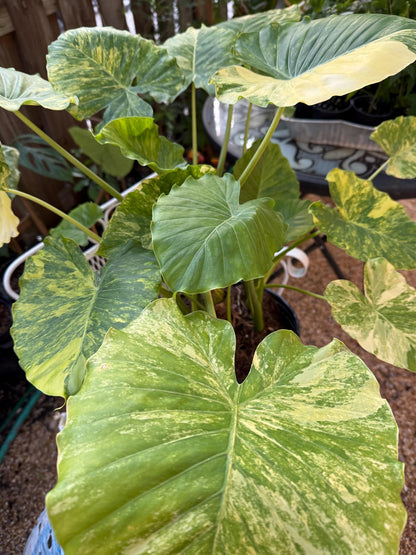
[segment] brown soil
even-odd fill
[[[61,406],[61,400],[42,396],[20,430],[19,434],[10,447],[0,468],[0,551],[2,555],[22,554],[27,537],[44,507],[44,495],[53,486],[56,479],[55,461],[56,457],[55,436],[57,431],[59,414],[54,410]],[[408,512],[408,522],[402,537],[400,555],[414,555],[416,551],[416,375],[383,362],[363,351],[355,341],[349,338],[333,320],[328,306],[324,302],[287,290],[283,296],[295,310],[300,322],[302,341],[306,344],[313,344],[321,347],[337,337],[362,358],[374,373],[380,384],[381,393],[389,402],[399,427],[399,457],[405,464],[406,484],[401,495]],[[319,247],[310,253],[310,268],[304,279],[290,280],[290,284],[322,294],[328,282],[337,278]],[[26,390],[27,385],[22,378],[0,383],[0,423],[8,411]],[[337,248],[329,246],[329,250],[347,278],[362,288],[362,263],[350,258]],[[402,201],[410,216],[416,221],[416,200]],[[416,288],[416,271],[403,272],[409,284]]]

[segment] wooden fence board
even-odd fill
[[[194,14],[193,10],[192,5],[188,0],[178,0],[179,24],[179,30],[182,32],[186,30],[193,23],[194,19]]]
[[[142,36],[148,39],[153,39],[155,33],[152,14],[151,6],[149,0],[132,0],[131,5],[135,26],[136,32]]]
[[[46,79],[46,64],[45,60],[48,45],[56,38],[53,33],[43,6],[42,0],[31,0],[31,3],[24,0],[4,0],[4,4],[9,12],[10,18],[14,26],[20,56],[26,72],[32,74],[38,72]]]
[[[38,73],[46,78],[46,61],[47,47],[58,35],[63,25],[64,29],[96,25],[92,0],[0,0],[0,67],[13,67],[28,74]],[[155,34],[154,17],[156,20],[161,42],[173,35],[177,30],[184,31],[190,25],[198,21],[212,25],[220,10],[222,18],[226,17],[227,4],[226,0],[175,0],[158,0],[154,3],[150,0],[132,0],[131,5],[136,31],[147,38],[153,38]],[[21,189],[37,196],[66,211],[76,205],[77,197],[72,191],[70,185],[45,178],[22,168]],[[34,107],[25,107],[21,110],[33,121],[60,144],[68,148],[73,145],[67,129],[74,125],[81,125],[66,112],[56,112]],[[25,234],[30,232],[30,218],[34,223],[35,233],[45,233],[44,224],[49,227],[56,224],[56,217],[34,204],[25,206],[16,198],[14,204],[18,206],[25,219]],[[120,29],[128,29],[122,0],[97,0],[103,24]],[[30,132],[22,122],[11,113],[0,110],[0,140],[5,144],[10,144],[18,135]],[[178,11],[174,13],[174,3]]]
[[[159,42],[162,43],[168,38],[175,34],[175,26],[174,19],[173,2],[170,0],[161,0],[156,3],[156,11],[158,26]]]
[[[124,15],[124,9],[122,0],[98,0],[99,9],[102,19],[104,26],[112,26],[116,28],[116,29],[127,30],[128,28]]]
[[[72,29],[85,26],[90,27],[96,26],[96,22],[93,8],[90,0],[58,0],[57,6],[58,6],[63,23],[66,30]]]

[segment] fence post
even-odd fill
[[[72,29],[84,26],[91,27],[96,26],[96,22],[91,0],[58,0],[58,7],[66,30]]]
[[[131,7],[135,24],[136,32],[138,34],[145,38],[150,39],[154,39],[154,28],[151,5],[149,0],[132,0]]]
[[[3,0],[8,11],[15,30],[20,55],[22,59],[23,65],[27,73],[39,73],[46,79],[46,71],[45,60],[48,45],[54,40],[52,30],[45,12],[42,0],[32,0],[29,2],[26,0]]]
[[[122,0],[98,0],[99,10],[103,21],[103,25],[108,26],[112,26],[118,29],[123,30],[127,30],[128,28],[124,14],[124,9],[123,5]]]

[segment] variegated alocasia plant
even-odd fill
[[[68,421],[59,438],[58,484],[47,497],[48,514],[65,554],[168,553],[256,554],[295,553],[396,553],[406,517],[400,498],[404,471],[397,459],[397,425],[371,371],[337,339],[321,349],[303,345],[291,331],[272,332],[258,347],[247,379],[238,384],[234,369],[235,337],[231,323],[217,318],[212,292],[243,281],[255,328],[262,329],[262,295],[282,255],[319,233],[365,263],[365,293],[347,281],[334,281],[316,302],[329,302],[335,318],[362,346],[382,359],[416,372],[416,293],[396,270],[416,268],[416,225],[390,197],[348,171],[334,170],[327,176],[335,208],[300,200],[297,177],[271,138],[284,107],[300,102],[315,103],[391,76],[416,59],[416,22],[397,17],[362,14],[301,22],[296,7],[233,20],[210,28],[190,29],[160,45],[114,29],[76,29],[63,34],[51,45],[48,57],[49,82],[11,70],[1,70],[0,104],[41,133],[19,110],[22,104],[38,104],[49,109],[67,109],[80,120],[104,109],[104,122],[93,132],[98,143],[117,145],[125,157],[150,167],[158,174],[145,180],[119,204],[101,238],[88,228],[100,214],[83,207],[68,219],[78,230],[63,225],[46,239],[44,248],[27,262],[14,312],[13,336],[17,353],[30,381],[46,393],[67,398]],[[148,100],[170,102],[187,86],[204,89],[230,105],[228,130],[234,104],[242,97],[260,106],[277,105],[276,115],[264,139],[246,150],[231,174],[223,174],[226,143],[217,169],[184,162],[183,149],[160,136]],[[416,118],[401,118],[381,125],[372,136],[387,152],[386,171],[398,177],[416,177]],[[79,233],[100,243],[98,252],[108,260],[101,274],[94,274],[77,245]],[[12,175],[17,161],[6,151],[0,161],[0,195],[21,194]],[[15,235],[15,222],[8,203],[0,205],[8,236]],[[193,111],[193,150],[196,154],[196,118]],[[111,187],[90,175],[111,194]]]

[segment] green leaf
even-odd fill
[[[20,171],[18,170],[19,158],[19,152],[16,148],[0,144],[0,190],[2,189],[2,185],[8,188],[16,189],[20,179]]]
[[[162,274],[167,284],[172,290],[190,293],[198,293],[228,286],[241,280],[249,280],[264,276],[271,267],[274,252],[282,247],[285,239],[285,226],[280,217],[273,209],[273,201],[269,199],[257,199],[239,205],[240,185],[229,173],[222,178],[208,174],[198,180],[189,177],[182,186],[173,188],[169,195],[160,197],[153,210],[152,234],[154,251],[160,263]]]
[[[416,21],[394,16],[374,14],[349,14],[310,21],[307,17],[299,23],[280,25],[272,24],[259,32],[242,35],[236,43],[237,54],[246,67],[236,66],[221,69],[211,79],[216,85],[216,94],[220,101],[233,104],[242,97],[257,105],[265,107],[270,103],[280,106],[291,106],[299,102],[313,104],[324,101],[335,95],[342,95],[379,81],[400,71],[416,59]]]
[[[96,204],[92,202],[87,202],[78,206],[70,211],[69,215],[87,228],[92,227],[103,215],[102,209]],[[89,241],[87,234],[72,224],[65,220],[62,220],[56,227],[50,230],[50,235],[53,237],[64,237],[73,241],[77,244],[85,247]]]
[[[386,170],[387,174],[392,175],[398,178],[409,179],[416,177],[416,116],[410,116],[407,117],[401,116],[393,120],[386,121],[379,125],[371,135],[371,139],[381,146],[389,156],[389,163]]]
[[[38,75],[30,75],[17,71],[12,68],[0,68],[0,107],[10,111],[18,111],[22,105],[39,105],[52,110],[64,110],[72,103],[76,103],[77,99],[71,95],[67,96],[55,92],[49,82],[45,80]]]
[[[402,275],[395,271],[394,267],[383,258],[379,258],[368,261],[365,266],[364,275],[364,285],[365,297],[353,283],[343,280],[334,281],[329,284],[325,292],[325,297],[331,306],[334,319],[365,349],[381,359],[394,365],[416,372],[416,329],[414,324],[416,320],[416,290],[408,285]]]
[[[193,82],[196,88],[203,88],[209,95],[213,96],[215,92],[214,86],[210,83],[210,79],[215,72],[222,68],[238,63],[239,59],[234,54],[233,50],[235,41],[240,33],[258,30],[273,22],[299,21],[301,13],[296,5],[284,10],[274,10],[232,19],[210,27],[202,25],[200,29],[189,27],[185,32],[176,34],[165,42],[164,46],[172,57],[176,59],[184,74],[185,79],[184,90]]]
[[[327,176],[331,196],[338,208],[333,209],[320,203],[314,203],[310,209],[313,215],[315,223],[323,233],[327,234],[328,240],[344,250],[350,255],[364,261],[381,256],[385,258],[398,269],[416,269],[416,222],[410,219],[401,205],[390,198],[388,194],[381,192],[374,188],[371,182],[360,179],[354,173],[341,170],[337,168],[331,171]]]
[[[298,5],[293,5],[284,9],[274,9],[234,18],[220,23],[215,27],[222,28],[228,28],[241,33],[246,33],[259,31],[263,28],[272,23],[278,23],[280,24],[299,21],[301,17],[300,9]]]
[[[241,189],[240,199],[241,203],[258,198],[267,197],[274,199],[274,209],[282,214],[285,222],[288,226],[286,241],[290,241],[297,238],[311,230],[313,226],[312,216],[307,212],[311,202],[300,200],[300,192],[298,180],[286,157],[282,155],[279,145],[270,143]],[[260,140],[255,142],[237,162],[234,167],[234,175],[238,180],[260,144]]]
[[[132,170],[134,162],[128,159],[121,154],[119,147],[112,145],[106,145],[100,144],[89,130],[78,127],[71,127],[69,132],[73,140],[81,149],[83,153],[87,156],[95,163],[100,166],[105,173],[120,178],[125,177]]]
[[[185,76],[185,83],[184,88],[186,88],[193,82],[196,88],[202,88],[209,94],[213,96],[215,92],[214,86],[209,84],[211,76],[220,68],[237,63],[237,58],[233,55],[232,48],[236,38],[236,33],[231,29],[216,27],[207,27],[202,25],[200,29],[196,29],[189,27],[184,33],[180,33],[170,38],[165,42],[165,46],[171,56],[175,57]]]
[[[168,194],[172,187],[181,185],[189,175],[196,179],[209,172],[215,172],[214,168],[207,166],[189,166],[185,169],[176,169],[162,175],[142,180],[136,189],[127,195],[123,201],[117,207],[109,223],[104,232],[98,253],[106,257],[114,249],[130,240],[137,242],[147,249],[152,249],[151,225],[152,217],[152,208],[161,194]]]
[[[109,327],[122,328],[138,315],[149,302],[157,297],[160,275],[153,254],[136,246],[127,245],[112,254],[99,277],[95,275],[81,251],[70,239],[46,237],[44,249],[27,260],[24,274],[20,281],[21,294],[14,306],[14,324],[12,329],[15,349],[28,380],[46,394],[65,397],[77,392],[84,378],[86,359],[96,351]]]
[[[164,137],[159,135],[159,128],[154,122],[152,118],[130,117],[116,119],[105,125],[95,137],[99,143],[117,145],[125,157],[133,160],[137,160],[141,165],[147,165],[156,172],[161,173],[179,167],[185,167],[186,163],[183,158],[184,148],[177,143],[173,143]]]
[[[209,553],[214,555],[296,553],[364,553],[374,555],[397,552],[406,517],[399,495],[404,482],[402,465],[397,459],[397,426],[386,401],[380,397],[377,381],[362,361],[337,340],[322,349],[303,345],[292,332],[282,331],[269,335],[258,348],[251,371],[242,385],[237,384],[234,372],[235,337],[228,322],[213,319],[200,312],[184,318],[172,300],[158,300],[143,311],[140,317],[123,331],[111,330],[97,354],[91,359],[85,384],[79,393],[68,401],[68,422],[59,438],[59,477],[57,486],[47,496],[48,513],[59,542],[67,555],[112,555],[116,553]]]
[[[105,121],[124,116],[134,116],[151,117],[153,112],[151,106],[137,95],[148,93],[157,102],[168,102],[173,100],[181,90],[183,78],[181,72],[174,59],[170,57],[165,49],[137,35],[133,35],[128,32],[109,28],[80,28],[65,32],[54,42],[49,47],[47,68],[50,81],[56,89],[67,94],[76,94],[79,99],[79,105],[70,112],[78,119],[88,118],[106,107],[104,117]]]
[[[20,153],[19,164],[24,167],[36,173],[48,178],[72,183],[74,180],[71,166],[57,151],[52,148],[41,138],[34,134],[25,134],[17,136],[13,143]]]

